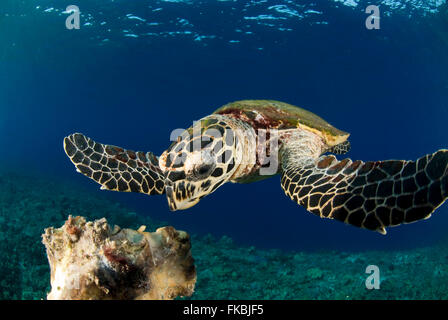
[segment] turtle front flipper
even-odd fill
[[[126,192],[138,192],[150,195],[159,194],[164,194],[165,190],[164,180],[164,176],[158,165],[157,157],[151,153],[136,152],[109,145],[98,143],[79,133],[76,133],[69,136],[64,139],[64,150],[76,167],[77,171],[94,180],[98,183],[102,185],[101,189]]]
[[[408,161],[394,160],[371,162],[353,161],[346,159],[339,161],[332,155],[321,157],[311,164],[301,166],[289,164],[284,166],[281,181],[282,188],[289,197],[312,213],[324,218],[336,219],[355,226],[372,230],[385,234],[387,226],[394,226],[419,220],[429,218],[432,212],[444,202],[448,196],[448,150],[440,150],[432,154],[424,156],[415,161]]]

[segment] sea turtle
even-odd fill
[[[424,156],[415,161],[394,160],[365,162],[346,159],[340,161],[334,156],[325,153],[344,154],[350,149],[349,133],[337,129],[318,116],[304,109],[282,102],[270,100],[243,100],[224,105],[212,114],[203,118],[182,133],[159,158],[150,152],[136,152],[110,145],[99,144],[79,133],[72,134],[64,139],[64,149],[79,172],[101,184],[103,189],[128,192],[139,192],[151,195],[166,193],[170,210],[186,209],[198,203],[201,198],[215,191],[218,187],[227,182],[247,183],[277,174],[281,174],[281,185],[287,196],[312,213],[324,218],[336,219],[355,226],[386,233],[385,228],[428,218],[434,210],[444,202],[448,195],[448,150],[441,150]]]

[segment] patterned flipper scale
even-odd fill
[[[347,140],[327,150],[327,152],[336,154],[341,155],[346,153],[351,150],[351,145],[349,141]]]
[[[281,184],[285,192],[292,200],[305,207],[309,211],[323,218],[336,219],[355,226],[372,230],[385,234],[385,228],[428,218],[435,209],[443,203],[448,196],[448,150],[440,150],[432,154],[426,155],[415,161],[408,161],[394,160],[371,162],[353,161],[346,159],[339,161],[332,155],[319,158],[314,164],[303,167],[290,167],[285,169],[282,174]]]
[[[109,145],[98,143],[79,133],[76,133],[69,136],[64,139],[64,150],[74,164],[79,172],[101,184],[103,189],[116,191],[129,192],[138,192],[150,195],[161,194],[165,193],[164,178],[163,174],[158,165],[157,157],[151,153],[136,152]]]

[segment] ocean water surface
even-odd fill
[[[14,256],[9,263],[0,264],[10,274],[25,280],[18,286],[5,278],[0,283],[3,299],[43,298],[49,284],[49,275],[40,236],[46,226],[60,226],[68,215],[114,216],[121,225],[134,223],[126,214],[135,213],[135,221],[161,221],[197,236],[198,280],[201,273],[210,278],[233,276],[235,285],[255,284],[251,292],[232,288],[223,289],[198,283],[197,298],[287,298],[291,299],[342,298],[447,298],[448,260],[448,208],[443,204],[430,219],[389,229],[387,236],[314,216],[285,196],[278,177],[250,184],[226,184],[187,211],[170,212],[165,197],[102,191],[96,183],[77,173],[63,150],[63,137],[78,131],[99,142],[160,155],[170,144],[172,129],[190,127],[193,123],[228,102],[245,99],[272,99],[287,102],[310,110],[340,129],[349,132],[352,149],[346,156],[354,160],[414,159],[447,146],[448,94],[448,6],[445,0],[397,0],[241,1],[209,0],[197,1],[155,0],[74,0],[70,3],[46,0],[3,0],[0,6],[0,191],[2,254]],[[422,288],[419,293],[392,284],[389,291],[371,294],[363,287],[364,271],[368,264],[383,265],[401,285],[411,276],[405,272],[420,272]],[[241,277],[237,271],[264,264],[270,278],[285,277],[285,285],[278,291],[274,284]],[[66,29],[67,5],[76,5],[80,12],[80,29]],[[373,4],[380,9],[380,29],[368,29],[366,8]],[[234,265],[215,270],[210,259],[221,254],[236,258]],[[348,260],[356,281],[334,284]],[[286,288],[291,279],[302,279],[311,290],[299,291]],[[35,283],[24,275],[23,264],[34,270]],[[238,266],[238,255],[252,257]],[[355,286],[360,289],[358,296],[348,296]],[[415,270],[416,261],[426,261],[425,266]],[[331,271],[334,277],[327,277],[325,269]]]

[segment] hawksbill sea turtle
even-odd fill
[[[72,134],[64,139],[64,149],[78,171],[102,185],[102,189],[129,192],[138,192],[150,195],[166,194],[171,211],[189,208],[227,182],[247,183],[266,178],[277,174],[281,175],[281,185],[287,196],[310,212],[323,218],[336,219],[355,226],[384,233],[387,227],[429,218],[432,212],[443,203],[448,196],[448,150],[443,149],[424,156],[415,161],[394,160],[378,161],[353,161],[349,159],[337,160],[335,156],[325,153],[344,154],[350,149],[349,134],[334,127],[318,116],[301,108],[286,103],[270,100],[243,100],[224,105],[212,114],[203,118],[182,133],[159,158],[150,152],[136,152],[110,145],[98,143],[79,133]]]

